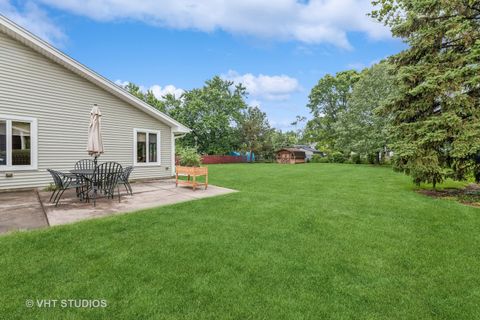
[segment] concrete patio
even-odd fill
[[[170,179],[166,180],[156,180],[132,183],[133,196],[129,195],[123,190],[120,203],[117,196],[114,200],[102,198],[98,200],[95,208],[92,203],[80,202],[72,189],[63,195],[62,199],[57,207],[48,202],[51,192],[41,191],[36,190],[0,193],[0,234],[12,231],[33,229],[76,222],[83,220],[102,217],[166,205],[236,192],[235,190],[209,185],[207,190],[201,188],[194,191],[188,187],[175,187],[175,180]]]

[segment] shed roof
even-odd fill
[[[187,133],[191,131],[190,129],[174,119],[158,110],[134,96],[125,90],[99,74],[80,63],[33,34],[27,30],[16,24],[4,16],[0,14],[0,31],[29,47],[41,54],[91,82],[151,116],[161,121],[173,129],[173,133]]]
[[[276,151],[277,152],[283,151],[286,150],[284,151],[295,152],[300,152],[305,153],[305,151],[301,149],[297,148],[293,148],[289,147],[287,148],[283,148]]]
[[[305,150],[306,151],[310,151],[314,153],[322,153],[321,151],[317,150],[316,149],[306,145],[296,145],[295,147],[299,149]]]

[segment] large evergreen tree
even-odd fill
[[[372,16],[390,26],[394,36],[400,37],[408,44],[408,48],[391,58],[398,77],[398,94],[385,106],[384,111],[392,116],[394,145],[398,168],[412,175],[415,183],[426,182],[437,183],[449,176],[458,179],[463,179],[473,171],[478,181],[480,177],[478,164],[480,145],[480,1],[468,0],[378,0],[372,2],[379,9],[372,12]]]

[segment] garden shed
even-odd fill
[[[284,148],[277,151],[276,154],[277,163],[288,164],[290,164],[305,163],[306,155],[305,151],[297,148]]]

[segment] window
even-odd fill
[[[157,151],[157,134],[155,133],[149,133],[149,140],[148,138],[149,144],[149,162],[158,162]]]
[[[6,121],[2,120],[0,120],[0,166],[5,166],[7,163],[7,154],[6,135],[7,129],[6,125]]]
[[[36,144],[37,138],[36,134],[37,128],[36,119],[31,118],[8,116],[0,115],[0,170],[22,170],[36,169]]]
[[[140,163],[146,163],[147,156],[146,145],[146,133],[142,132],[137,132],[137,162]]]
[[[153,130],[135,129],[134,132],[134,148],[135,152],[134,157],[134,165],[160,165],[159,149],[160,141],[160,131]]]

